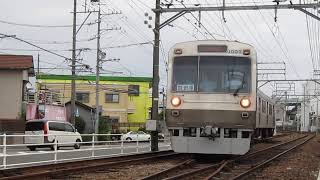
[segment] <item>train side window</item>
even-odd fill
[[[262,100],[262,113],[266,113],[266,101]]]
[[[173,129],[173,134],[171,135],[175,136],[179,136],[179,129]]]
[[[248,131],[242,131],[242,138],[249,138],[250,134],[250,132]]]
[[[259,97],[258,110],[261,111],[261,98]]]
[[[273,109],[271,104],[269,104],[269,115],[272,115]]]

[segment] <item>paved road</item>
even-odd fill
[[[13,167],[20,167],[21,165],[16,164],[27,163],[22,166],[27,166],[27,164],[34,164],[38,162],[39,164],[54,163],[52,162],[44,162],[47,161],[51,161],[55,159],[55,151],[50,150],[50,148],[39,148],[35,151],[31,151],[25,147],[16,147],[12,148],[8,148],[7,153],[8,156],[6,158],[8,168]],[[70,147],[62,147],[57,151],[57,155],[56,160],[69,160],[77,158],[89,158],[93,155],[91,146],[82,146],[80,150],[75,150]],[[119,155],[121,152],[121,144],[116,144],[112,145],[99,145],[95,146],[94,151],[94,156],[97,157],[110,156]],[[150,151],[150,146],[149,148],[150,143],[144,142],[140,142],[138,149],[135,142],[130,143],[124,143],[123,153],[129,153],[146,152]],[[170,144],[163,142],[159,142],[159,150],[166,150],[171,149]],[[0,169],[2,168],[3,162],[3,156],[1,147],[0,149]]]

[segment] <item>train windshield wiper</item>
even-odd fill
[[[239,87],[234,91],[233,96],[238,96],[238,92],[242,89],[243,89],[244,83],[245,83],[244,78],[243,78],[241,83]]]

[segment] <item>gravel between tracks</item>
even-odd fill
[[[264,149],[265,148],[270,147],[277,144],[295,139],[295,138],[303,136],[303,134],[297,133],[290,133],[289,135],[285,136],[278,137],[274,137],[274,139],[272,139],[267,142],[263,142],[255,144],[251,146],[250,152],[253,152]]]
[[[104,170],[94,172],[90,173],[85,173],[69,175],[66,179],[88,180],[107,180],[105,179],[112,180],[135,180],[141,178],[159,171],[165,170],[166,169],[172,167],[180,162],[184,161],[180,159],[181,160],[160,160],[156,162],[149,162],[144,164],[126,165],[125,165],[121,167],[111,168],[107,168]]]
[[[317,135],[316,137],[306,144],[293,151],[282,157],[278,160],[272,163],[265,168],[261,171],[257,172],[254,177],[251,177],[247,179],[267,180],[265,179],[272,180],[316,180],[317,178],[320,167],[320,135]]]

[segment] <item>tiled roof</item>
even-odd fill
[[[0,55],[0,69],[33,69],[33,56],[25,55]]]

